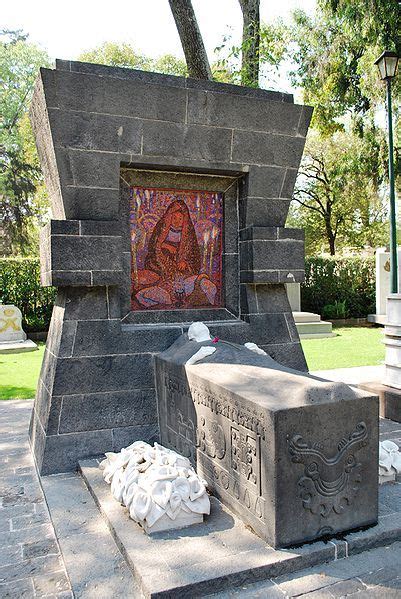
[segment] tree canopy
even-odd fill
[[[290,224],[305,227],[308,253],[327,251],[334,255],[339,248],[344,247],[363,248],[367,246],[373,247],[385,244],[387,233],[387,208],[381,192],[386,170],[385,145],[383,135],[372,125],[362,138],[356,133],[340,131],[330,136],[322,136],[316,131],[312,132],[308,138],[294,193],[294,201],[291,212]]]
[[[27,116],[27,112],[39,68],[51,65],[47,54],[36,46],[27,41],[27,36],[18,31],[14,32],[2,31],[0,35],[0,77],[2,84],[0,92],[0,110],[2,117],[0,129],[0,216],[7,252],[27,254],[33,248],[32,233],[35,228],[35,220],[46,212],[47,206],[43,193],[39,193],[42,179],[32,132]]]
[[[401,52],[401,11],[397,2],[392,0],[318,0],[316,12],[312,18],[302,11],[295,11],[293,15],[293,23],[290,29],[289,57],[293,60],[295,67],[291,73],[293,84],[303,90],[304,101],[315,106],[313,125],[325,134],[344,128],[343,117],[351,115],[355,117],[365,117],[370,110],[383,103],[384,93],[378,79],[377,70],[374,62],[384,49]],[[396,98],[400,98],[401,86],[399,77],[393,84],[393,91]]]

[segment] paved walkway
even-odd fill
[[[99,599],[139,599],[140,593],[133,581],[124,561],[94,506],[92,499],[79,476],[72,473],[44,479],[47,499],[52,505],[53,526],[28,446],[27,433],[32,401],[0,401],[0,460],[2,467],[0,474],[0,598],[25,599],[33,597]],[[375,598],[401,598],[401,542],[396,542],[389,546],[380,548],[269,581],[241,586],[234,590],[216,595],[220,597],[269,598],[298,597],[314,599],[338,597]],[[381,421],[381,438],[391,438],[401,444],[401,425],[390,421]],[[388,518],[399,509],[401,501],[401,483],[395,483],[400,489],[400,494],[393,493],[391,504],[384,506]]]
[[[29,447],[27,434],[32,401],[17,400],[15,401],[0,401],[0,591],[0,598],[13,598],[50,597],[60,599],[73,597],[68,577],[34,465]]]
[[[352,384],[357,385],[361,383],[376,381],[380,382],[384,380],[385,365],[380,365],[378,366],[368,366],[345,368],[315,371],[311,372],[311,374],[337,382],[343,382],[352,385]]]

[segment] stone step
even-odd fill
[[[316,322],[320,322],[321,318],[319,314],[317,314],[309,312],[304,312],[300,311],[298,312],[293,312],[295,323],[302,323],[307,322],[305,323]]]
[[[300,322],[296,323],[297,330],[301,337],[301,338],[305,335],[321,335],[336,336],[332,331],[332,323],[327,321],[321,321],[317,322]]]
[[[332,338],[337,336],[336,333],[330,332],[327,332],[323,333],[311,333],[299,334],[299,336],[301,340],[308,339]]]

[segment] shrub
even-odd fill
[[[24,258],[18,259],[6,258],[0,260],[0,299],[3,304],[14,304],[21,310],[23,317],[23,325],[26,331],[44,331],[48,329],[49,325],[56,293],[56,289],[51,287],[46,288],[40,287],[40,270],[39,259],[35,258]]]
[[[347,318],[349,314],[348,310],[346,306],[346,301],[335,301],[334,304],[327,304],[323,307],[322,312],[322,317],[329,320],[334,319],[343,319]]]
[[[344,318],[344,313],[348,317],[359,318],[375,312],[375,261],[373,257],[364,258],[356,257],[339,258],[307,257],[305,263],[305,281],[302,285],[302,309],[320,314],[327,318]]]

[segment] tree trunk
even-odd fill
[[[336,251],[335,245],[336,237],[332,229],[331,223],[329,219],[325,218],[325,225],[327,238],[329,245],[330,256],[334,256]]]
[[[241,81],[243,85],[258,87],[259,83],[259,57],[260,35],[260,0],[239,0],[243,15],[243,28],[242,51],[242,72]]]
[[[173,14],[183,49],[187,65],[189,76],[196,79],[212,79],[212,74],[207,55],[192,5],[191,0],[169,0],[170,7]]]

